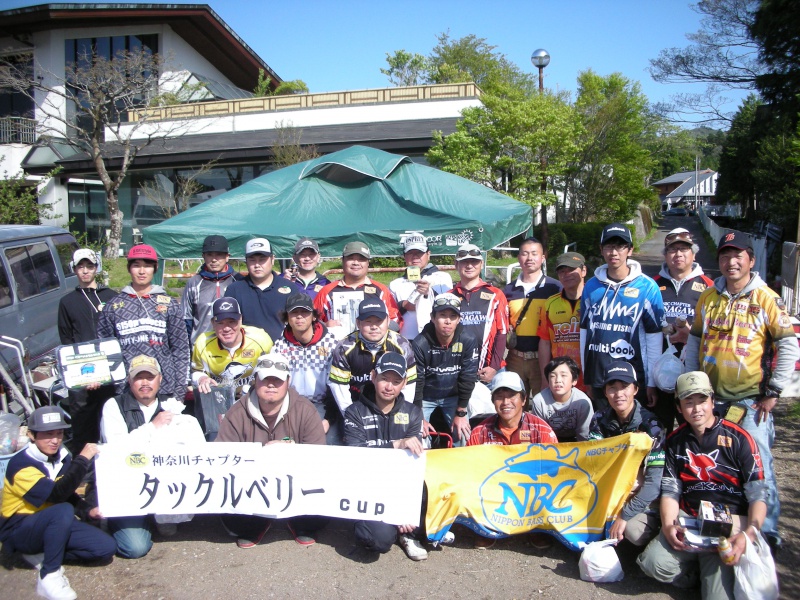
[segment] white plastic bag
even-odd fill
[[[621,581],[624,576],[621,564],[614,548],[618,541],[617,539],[608,539],[590,543],[583,549],[579,563],[580,578],[585,581],[600,583],[608,583]]]
[[[674,392],[678,377],[685,372],[685,365],[676,355],[676,348],[671,344],[667,349],[656,361],[651,375],[652,375],[655,386],[661,390],[669,393]]]
[[[736,600],[776,600],[779,595],[778,582],[774,560],[768,545],[761,533],[756,531],[756,542],[751,542],[747,536],[745,550],[739,561],[734,567],[735,578],[734,589],[734,596]]]

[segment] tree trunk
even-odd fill
[[[106,244],[104,258],[109,259],[114,259],[118,257],[122,231],[123,221],[123,213],[119,208],[118,195],[116,191],[107,191],[107,207],[110,219],[110,234]]]

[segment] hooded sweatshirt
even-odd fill
[[[698,263],[694,261],[691,271],[688,276],[681,280],[674,279],[670,274],[666,263],[662,264],[660,272],[654,279],[660,290],[664,304],[665,316],[668,323],[674,322],[677,317],[681,316],[685,318],[690,325],[693,321],[697,302],[700,296],[705,289],[713,285],[713,281],[705,275],[703,269]]]
[[[639,387],[649,385],[649,374],[662,349],[662,328],[666,325],[662,297],[657,285],[651,278],[643,274],[639,262],[630,259],[626,262],[631,271],[621,282],[614,282],[608,278],[607,265],[599,266],[594,275],[585,285],[581,299],[581,354],[583,358],[584,381],[588,386],[601,387],[609,364],[615,360],[625,360],[632,364],[636,372]]]

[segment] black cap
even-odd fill
[[[50,405],[36,409],[28,419],[28,430],[36,432],[41,432],[66,429],[72,426],[65,421],[67,415],[59,406]]]
[[[377,373],[380,374],[390,371],[394,371],[403,378],[405,378],[407,373],[406,368],[406,359],[400,354],[396,352],[387,352],[378,358],[374,368]]]
[[[387,318],[388,314],[385,303],[380,298],[370,297],[363,300],[359,305],[357,319],[362,320],[374,316],[384,319]]]
[[[741,250],[752,249],[752,243],[749,235],[739,231],[730,230],[720,238],[718,246],[718,254],[723,248],[732,247]]]
[[[626,225],[619,223],[613,223],[606,226],[603,230],[601,237],[600,244],[603,245],[614,238],[620,238],[627,244],[632,245],[632,236],[630,230]]]
[[[222,297],[215,301],[212,306],[212,313],[213,317],[217,322],[226,319],[231,319],[238,320],[242,318],[241,310],[238,301],[232,297]]]
[[[304,309],[313,312],[313,302],[309,295],[301,292],[296,292],[289,296],[286,301],[285,310],[287,314],[298,309]]]
[[[293,255],[296,255],[306,249],[312,249],[315,253],[320,254],[319,247],[317,242],[307,237],[303,237],[295,244],[294,248]]]
[[[638,384],[636,373],[633,367],[629,362],[618,360],[609,364],[605,374],[603,386],[606,385],[613,381],[621,381],[625,383],[631,383]]]
[[[227,239],[223,236],[219,235],[211,235],[206,237],[203,243],[202,251],[203,253],[210,252],[220,252],[229,253],[229,247]]]

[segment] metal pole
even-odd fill
[[[542,197],[542,203],[540,208],[541,214],[541,241],[544,252],[547,253],[549,237],[547,215],[547,207],[544,201],[547,185],[546,176],[547,160],[544,154],[540,160],[540,165],[542,172],[542,177],[540,189]],[[544,91],[544,85],[543,74],[544,66],[538,66],[539,78],[539,92],[541,96]]]

